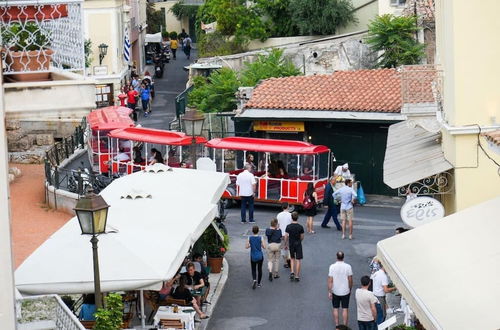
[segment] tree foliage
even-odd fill
[[[257,0],[256,5],[261,14],[262,15],[267,16],[268,20],[267,22],[270,35],[276,37],[282,37],[299,35],[299,30],[293,18],[293,13],[290,6],[291,0]]]
[[[289,9],[291,13],[291,20],[297,27],[300,34],[305,35],[324,35],[335,34],[338,27],[346,27],[349,23],[357,21],[354,14],[354,9],[351,0],[289,0]]]
[[[201,26],[201,22],[208,23],[217,22],[217,30],[224,38],[226,43],[231,43],[234,45],[229,45],[229,49],[243,49],[248,42],[253,39],[265,40],[269,35],[267,26],[261,18],[260,13],[255,6],[247,7],[244,0],[208,0],[198,9],[197,18],[197,26]],[[198,39],[202,40],[205,37],[210,39],[210,35],[204,35],[200,30]],[[202,43],[200,43],[200,50],[203,54],[205,50]],[[221,55],[217,51],[217,55]]]
[[[161,28],[165,23],[165,19],[163,14],[161,10],[156,10],[153,5],[152,3],[147,3],[146,5],[147,29],[147,33],[153,34],[156,33],[161,32]]]
[[[105,297],[106,304],[106,308],[101,308],[97,310],[95,314],[96,322],[94,329],[97,330],[116,330],[121,329],[123,322],[123,304],[121,295],[114,293],[110,293]]]
[[[238,88],[243,86],[254,87],[260,80],[275,77],[280,77],[293,76],[301,74],[300,70],[294,66],[291,61],[283,57],[283,50],[278,49],[274,49],[267,55],[259,55],[255,62],[246,62],[243,69],[239,74],[228,68],[223,68],[211,74],[208,78],[202,77],[195,77],[193,90],[189,95],[189,105],[205,112],[225,112],[234,110],[236,107],[236,101],[235,94],[238,90]]]
[[[377,16],[374,20],[370,22],[368,36],[366,41],[375,52],[382,52],[378,59],[378,66],[387,68],[416,64],[423,58],[425,45],[418,42],[415,35],[419,29],[417,25],[417,21],[416,17],[397,16],[386,14],[381,16]]]
[[[185,17],[191,18],[195,19],[198,9],[199,5],[188,5],[184,4],[184,1],[179,1],[170,8],[170,11],[180,20]]]
[[[258,55],[258,59],[254,62],[246,62],[242,71],[240,80],[242,86],[256,86],[259,81],[273,77],[284,77],[300,75],[301,71],[288,59],[283,56],[283,49],[274,49],[267,55]]]
[[[204,112],[219,112],[232,111],[236,105],[235,93],[240,85],[235,71],[228,68],[224,68],[212,73],[208,78],[200,77],[196,77],[194,83],[194,90],[189,95],[189,104]]]

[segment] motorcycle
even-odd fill
[[[164,63],[161,55],[156,54],[153,59],[154,65],[155,74],[155,78],[161,78],[163,77],[164,69]]]
[[[160,44],[159,50],[161,58],[162,59],[164,63],[169,63],[170,59],[170,50],[169,46],[163,46]]]

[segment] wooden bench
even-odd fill
[[[94,321],[90,321],[80,320],[80,322],[84,327],[86,329],[93,329],[95,325],[96,322]]]
[[[160,325],[164,328],[185,329],[185,327],[181,319],[160,319]]]

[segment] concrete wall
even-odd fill
[[[500,12],[500,0],[486,0],[479,2],[472,2],[465,0],[436,0],[437,62],[444,70],[443,137],[443,148],[446,158],[455,166],[455,195],[447,195],[445,202],[448,212],[455,212],[480,202],[500,195],[500,179],[499,168],[490,160],[478,146],[478,130],[476,125],[481,125],[482,131],[495,128],[500,129],[500,94],[498,90],[498,72],[500,72],[500,44],[492,41],[497,40],[500,26],[496,13]],[[479,140],[493,159],[500,163],[500,156],[488,149],[484,138],[480,137]]]
[[[189,34],[189,21],[187,17],[183,17],[180,21],[170,10],[179,0],[169,0],[164,2],[158,2],[154,3],[155,9],[159,10],[164,9],[165,13],[165,22],[164,27],[166,27],[166,31],[170,32],[175,31],[179,34],[184,28]]]
[[[4,85],[5,93],[4,97],[6,116],[8,120],[18,120],[25,131],[48,131],[53,133],[57,136],[66,136],[73,133],[75,124],[80,123],[83,116],[87,115],[95,106],[95,81],[76,74],[65,72],[67,73],[53,73],[54,81],[8,83]]]
[[[320,39],[322,36],[299,36],[295,37],[283,37],[269,38],[263,42],[259,40],[252,40],[247,47],[249,51],[265,48],[269,48],[287,45],[290,44],[303,42],[313,40]]]
[[[348,33],[364,30],[368,29],[368,23],[375,18],[379,11],[378,3],[384,0],[352,0],[353,5],[355,8],[355,15],[358,21],[357,23],[352,23],[347,26],[343,28],[339,28],[337,32],[338,35]]]
[[[371,68],[375,59],[368,46],[363,43],[364,34],[358,33],[358,34],[330,37],[316,40],[312,42],[297,43],[278,47],[284,49],[284,53],[305,75],[320,74],[327,74],[332,73],[337,70],[350,70]],[[259,54],[264,54],[268,51],[264,49],[249,52],[231,55],[199,59],[197,63],[203,63],[213,65],[221,65],[225,67],[229,67],[235,70],[240,70],[243,66],[245,62],[251,62],[255,60]]]
[[[11,231],[10,208],[9,200],[10,196],[8,180],[7,146],[4,105],[3,77],[0,77],[0,184],[0,272],[0,289],[2,293],[0,296],[0,329],[16,329],[16,317],[14,287],[13,262],[13,257],[11,241]]]
[[[76,215],[74,211],[74,207],[75,207],[79,197],[78,194],[73,193],[65,191],[61,189],[57,189],[53,186],[47,186],[46,188],[48,191],[47,195],[48,197],[48,206],[54,209],[61,210],[69,214]]]
[[[120,91],[121,84],[128,73],[129,65],[123,58],[123,46],[125,25],[128,25],[129,31],[131,31],[129,13],[124,12],[125,0],[84,0],[84,6],[85,38],[92,40],[92,62],[90,66],[87,70],[87,74],[95,78],[99,84],[113,84],[115,100]],[[102,61],[102,66],[107,66],[108,70],[107,75],[97,76],[93,76],[93,68],[99,65],[99,51],[98,47],[101,43],[108,44],[107,54]],[[138,55],[140,59],[139,51]]]
[[[396,16],[400,16],[405,6],[403,5],[399,6],[391,4],[391,0],[378,0],[378,15],[391,14]]]

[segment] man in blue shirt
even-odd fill
[[[345,235],[346,221],[349,221],[349,239],[352,239],[353,225],[353,202],[357,197],[356,193],[352,187],[352,180],[348,178],[345,182],[345,186],[339,189],[333,193],[333,198],[336,199],[340,197],[341,204],[340,211],[341,218],[342,222],[342,239],[345,239]]]

